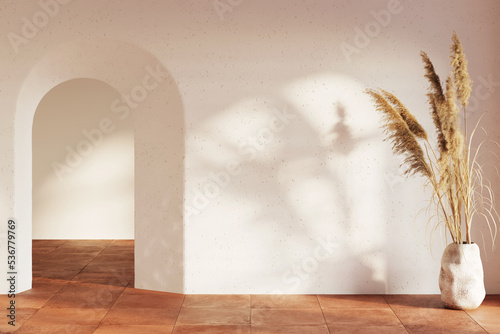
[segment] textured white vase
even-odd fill
[[[441,299],[445,307],[454,309],[467,310],[475,309],[480,306],[485,297],[485,292],[483,270],[478,244],[458,244],[454,243],[447,246],[444,251],[441,262],[441,268],[439,280],[439,285],[441,292]]]

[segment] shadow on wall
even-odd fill
[[[211,278],[198,285],[188,277],[189,285],[188,292],[215,293],[224,291],[224,287],[247,286],[246,292],[265,293],[386,293],[388,260],[385,254],[387,233],[383,196],[374,196],[383,186],[383,180],[368,176],[381,174],[380,150],[369,146],[370,140],[379,137],[376,115],[370,115],[368,100],[362,102],[351,95],[360,87],[344,87],[353,80],[319,75],[284,88],[284,93],[246,100],[228,108],[223,117],[219,114],[215,120],[205,120],[198,128],[200,150],[199,175],[221,175],[225,165],[235,165],[233,176],[218,188],[211,187],[209,178],[202,177],[191,182],[201,185],[193,194],[207,194],[208,202],[206,208],[191,216],[187,228],[193,241],[187,244],[190,249],[195,243],[209,249],[209,257],[198,252],[195,264],[199,274]],[[221,119],[233,126],[231,130],[219,128]],[[219,149],[206,143],[208,138],[219,143]]]

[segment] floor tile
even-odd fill
[[[355,334],[407,334],[408,332],[405,327],[401,324],[390,326],[365,325],[361,326],[355,326],[348,324],[329,324],[330,333]],[[427,334],[435,334],[430,332]]]
[[[316,295],[251,295],[251,307],[254,308],[319,308],[320,306],[318,299]]]
[[[117,239],[115,240],[111,240],[113,241],[109,244],[110,248],[112,246],[122,246],[134,248],[135,240],[131,239]]]
[[[328,334],[330,333],[326,325],[318,325],[314,326],[278,326],[256,327],[252,326],[252,334]]]
[[[130,271],[134,270],[134,261],[96,261],[92,260],[94,261],[89,262],[82,271],[85,272],[113,272],[117,270],[117,269],[122,270],[126,270]]]
[[[97,272],[85,271],[81,272],[71,280],[81,282],[115,286],[126,287],[133,278],[134,276],[134,271],[119,271]]]
[[[38,277],[34,277],[32,281],[32,287],[31,291],[36,292],[46,292],[55,293],[61,290],[68,282],[67,280],[63,280],[47,278]]]
[[[383,297],[389,305],[394,308],[400,307],[421,308],[431,308],[440,309],[444,308],[443,304],[442,304],[440,295],[387,295]]]
[[[74,282],[70,282],[55,295],[45,306],[45,308],[63,308],[67,307],[78,308],[91,308],[95,307],[100,308],[110,308],[115,302],[124,289],[123,287],[119,287],[86,283]]]
[[[159,292],[139,289],[125,288],[124,292],[120,296],[113,307],[118,308],[164,308],[176,310],[180,310],[182,304],[184,299],[184,295],[164,292]]]
[[[70,334],[68,333],[75,334],[93,334],[96,327],[95,325],[75,325],[67,324],[65,325],[40,325],[28,326],[26,325],[21,327],[15,334]]]
[[[125,326],[117,325],[100,325],[93,334],[171,334],[174,326],[142,325],[123,325]]]
[[[486,300],[480,307],[475,310],[469,310],[465,312],[483,328],[489,333],[500,333],[500,298],[496,304],[492,303],[491,304],[492,300]]]
[[[389,305],[381,295],[318,295],[318,299],[321,307],[326,308],[383,308],[390,309]]]
[[[15,298],[16,306],[20,308],[40,308],[46,304],[55,294],[51,292],[38,292],[29,290],[18,294],[17,293]]]
[[[406,328],[412,333],[486,333],[465,311],[451,310],[447,309],[427,308],[402,307],[393,309],[395,313]]]
[[[49,253],[56,249],[58,247],[52,246],[45,246],[43,247],[34,247],[32,248],[32,252],[34,256],[37,255],[44,255]]]
[[[100,239],[81,239],[77,240],[73,239],[74,240],[67,240],[61,247],[96,247],[104,248],[111,244],[114,240]]]
[[[246,325],[237,326],[225,325],[215,325],[211,326],[207,325],[179,325],[175,327],[173,334],[251,334],[251,327]]]
[[[177,321],[177,325],[250,325],[250,309],[239,308],[231,309],[212,309],[190,308],[182,308]]]
[[[325,321],[321,309],[308,308],[304,309],[294,308],[296,309],[252,309],[251,317],[252,321],[252,326],[261,327],[286,326],[302,326],[321,325],[325,325]]]
[[[22,327],[27,326],[59,325],[80,325],[89,326],[93,325],[96,327],[101,321],[107,313],[107,309],[101,308],[42,308],[31,317]]]
[[[32,241],[32,246],[33,248],[42,247],[49,247],[47,246],[57,247],[63,245],[63,244],[68,242],[68,240],[46,239],[35,239],[33,240]]]
[[[104,253],[102,252],[96,256],[93,260],[96,261],[134,261],[134,256],[132,252],[132,254],[112,253]]]
[[[183,307],[194,308],[250,308],[250,295],[186,295],[184,300]]]
[[[34,308],[16,308],[16,318],[14,323],[15,327],[8,324],[8,321],[11,321],[11,319],[7,318],[7,310],[0,312],[0,318],[2,319],[0,323],[0,333],[8,333],[16,331],[21,326],[40,309]],[[6,304],[2,304],[2,306]]]
[[[54,256],[58,256],[62,257],[74,255],[79,255],[94,256],[94,257],[101,253],[104,250],[100,247],[96,247],[89,246],[85,247],[59,247],[47,254],[53,257]]]
[[[37,270],[33,269],[33,277],[41,277],[57,279],[66,280],[70,280],[74,278],[79,272],[81,270],[43,270],[39,269]]]
[[[178,310],[158,308],[112,308],[108,313],[102,322],[102,325],[154,325],[173,326],[175,323],[179,313]]]
[[[323,308],[323,314],[330,329],[335,326],[340,325],[349,325],[353,327],[387,326],[400,326],[401,324],[398,318],[392,310],[383,308],[381,309],[370,309],[362,308],[358,309],[354,308],[353,309],[335,308]]]

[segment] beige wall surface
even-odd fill
[[[121,94],[116,115],[130,114],[134,129],[134,219],[136,246],[136,282],[143,288],[190,293],[436,293],[441,254],[447,242],[439,231],[431,241],[426,229],[426,216],[417,214],[427,205],[428,195],[422,189],[422,178],[401,178],[400,159],[393,156],[379,125],[380,118],[363,90],[379,86],[395,93],[423,123],[429,133],[433,133],[425,95],[427,87],[419,54],[422,49],[428,53],[443,80],[449,72],[449,47],[453,30],[457,31],[469,60],[469,70],[474,84],[467,119],[474,124],[484,112],[482,123],[490,139],[498,141],[500,69],[499,10],[497,0],[474,2],[462,0],[431,1],[389,0],[363,1],[296,0],[124,1],[43,0],[28,2],[9,0],[0,4],[0,74],[1,121],[0,126],[0,217],[18,219],[20,236],[19,257],[24,258],[20,286],[25,289],[30,283],[30,242],[32,235],[31,173],[32,125],[35,112],[49,90],[69,80],[85,78],[103,81]],[[473,239],[481,246],[487,293],[500,293],[499,249],[492,250],[487,228],[479,223]],[[498,146],[488,141],[480,159],[498,197],[499,178],[494,168]],[[67,140],[63,146],[76,144]]]

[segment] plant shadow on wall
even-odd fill
[[[213,125],[205,125],[210,134],[204,133],[205,137],[219,143],[227,159],[238,160],[233,175],[223,178],[221,172],[211,173],[219,176],[219,189],[207,197],[207,207],[191,217],[189,224],[201,243],[212,242],[211,266],[206,274],[221,280],[215,284],[233,286],[244,277],[249,291],[260,293],[384,293],[386,288],[384,248],[384,231],[366,220],[363,205],[383,204],[368,193],[378,184],[370,184],[368,190],[362,187],[366,167],[367,143],[377,130],[377,125],[367,134],[353,133],[350,124],[357,110],[346,107],[330,98],[330,110],[315,110],[327,118],[327,122],[319,127],[307,116],[309,111],[298,107],[296,103],[283,98],[270,97],[234,110],[235,117],[246,117],[244,109],[248,109],[248,118],[258,120],[254,127],[242,127],[242,132],[232,137],[214,129]],[[211,156],[204,155],[199,167],[208,171],[220,171],[227,161],[218,161]],[[202,185],[210,180],[200,180],[199,193],[210,188]],[[222,227],[218,233],[213,231],[215,223]],[[242,257],[249,248],[251,257]],[[222,239],[231,241],[219,243]]]

